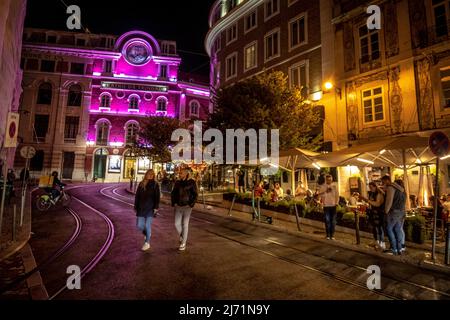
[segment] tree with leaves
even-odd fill
[[[227,129],[256,129],[280,130],[280,149],[285,150],[297,147],[313,150],[317,149],[322,139],[321,135],[313,134],[314,130],[320,123],[320,113],[302,96],[302,88],[289,86],[287,78],[283,72],[276,71],[269,73],[265,73],[239,82],[232,86],[220,89],[214,102],[214,111],[208,119],[208,127],[217,128],[223,132]]]
[[[171,149],[177,142],[171,141],[172,133],[176,130],[182,128],[186,128],[186,125],[178,120],[180,119],[163,116],[152,116],[145,119],[141,125],[141,128],[138,141],[136,142],[137,148],[144,152],[146,156],[150,157],[154,162],[165,163],[171,162]]]

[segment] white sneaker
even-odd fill
[[[380,242],[380,248],[384,250],[386,249],[386,245],[385,242]]]
[[[149,243],[146,242],[146,244],[145,242],[142,248],[142,251],[146,251],[150,249],[151,248]]]
[[[186,249],[186,244],[181,244],[179,248],[179,251],[185,251]]]

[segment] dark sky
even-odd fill
[[[204,49],[204,41],[208,28],[208,16],[210,8],[214,0],[194,0],[188,1],[172,0],[128,0],[116,1],[94,0],[28,0],[27,15],[25,23],[26,27],[31,27],[61,30],[67,30],[66,21],[69,16],[66,12],[66,7],[75,4],[80,6],[82,16],[81,20],[83,27],[88,28],[91,33],[103,33],[119,35],[129,31],[138,29],[150,33],[158,39],[173,40],[177,41],[179,53],[183,59],[182,70],[207,76],[209,72],[209,60]],[[196,54],[185,53],[188,51]]]

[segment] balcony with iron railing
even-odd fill
[[[423,29],[419,31],[418,39],[418,43],[416,43],[416,47],[423,48],[431,46],[437,44],[448,41],[450,40],[450,20],[448,20],[444,23],[436,24],[432,26],[428,27],[424,27]]]

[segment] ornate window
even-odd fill
[[[127,145],[131,145],[135,142],[137,134],[138,134],[139,130],[139,126],[137,122],[133,121],[128,123],[127,124],[125,128],[126,134],[126,138],[125,140]]]
[[[159,97],[157,100],[157,107],[156,111],[159,112],[167,112],[167,106],[168,102],[167,98],[163,97]]]
[[[382,87],[362,91],[363,112],[364,116],[364,123],[369,124],[382,121],[384,120],[383,92]]]
[[[77,106],[77,107],[81,106],[82,100],[82,90],[80,85],[72,85],[69,89],[67,104],[67,106]]]
[[[111,95],[107,93],[103,93],[100,97],[100,108],[103,109],[110,109],[111,105]]]
[[[97,122],[96,127],[96,144],[100,146],[107,146],[108,144],[110,128],[110,123],[106,120],[101,120]]]
[[[46,82],[47,83],[43,83],[39,86],[38,93],[37,104],[46,105],[51,105],[52,101],[52,86],[51,84]]]
[[[193,116],[199,116],[200,106],[199,102],[195,100],[191,101],[189,105],[190,105],[190,115]]]
[[[129,98],[129,110],[139,110],[140,97],[137,95],[131,95]]]

